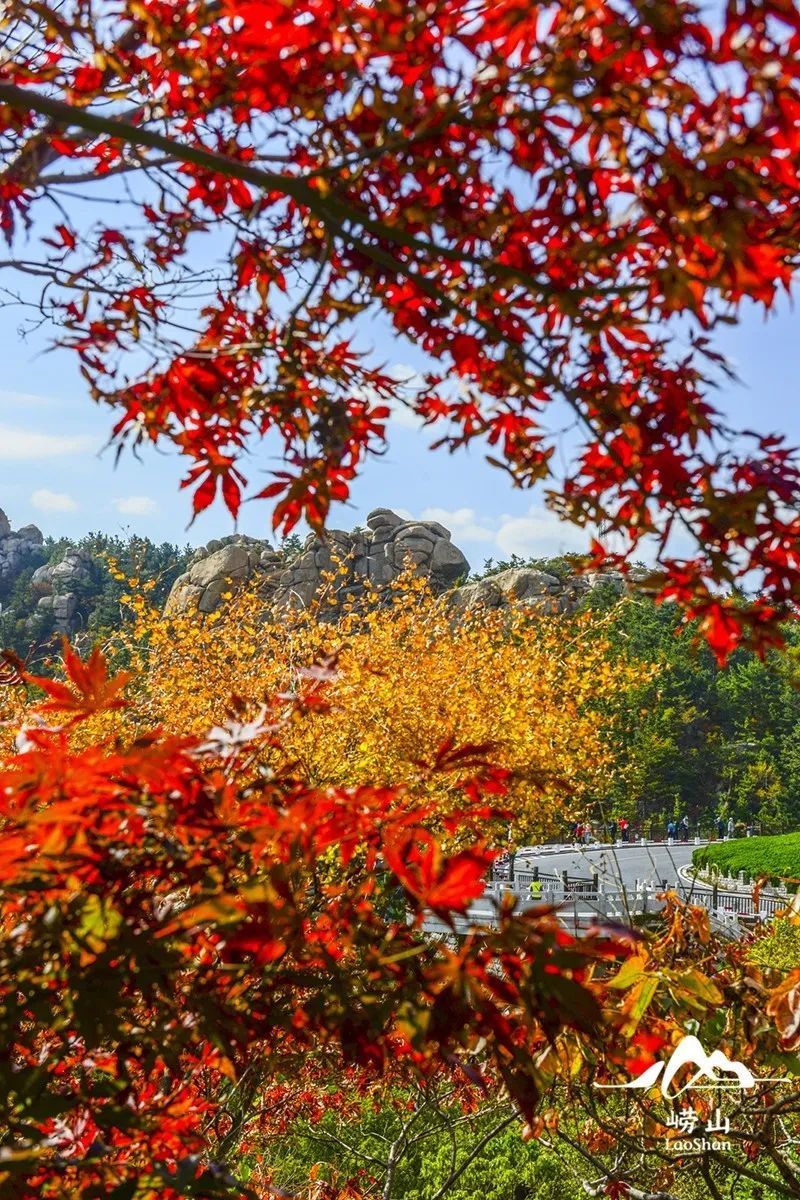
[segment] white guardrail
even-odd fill
[[[504,895],[512,893],[523,908],[535,908],[541,905],[558,905],[563,923],[577,932],[604,921],[629,923],[634,917],[658,912],[663,906],[663,886],[649,881],[636,881],[633,887],[606,884],[597,876],[586,879],[566,878],[518,870],[512,883],[502,880],[490,882],[481,897],[471,903],[464,914],[455,918],[455,933],[462,936],[479,927],[496,927],[498,908]],[[727,892],[717,887],[700,887],[680,881],[667,889],[675,892],[684,900],[704,908],[709,912],[714,927],[735,937],[740,936],[745,928],[743,921],[767,920],[788,906],[791,899],[785,891]],[[424,921],[424,929],[432,934],[452,935],[454,929],[430,913]]]

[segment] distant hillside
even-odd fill
[[[59,634],[75,637],[86,634],[100,640],[119,625],[122,619],[120,599],[128,588],[127,579],[137,576],[155,580],[155,600],[162,604],[193,551],[191,547],[180,547],[168,543],[156,544],[146,538],[89,533],[78,540],[46,537],[36,526],[26,526],[14,532],[6,515],[0,509],[0,644],[25,656],[47,646]],[[111,569],[112,563],[120,569],[114,574]]]
[[[24,658],[42,656],[62,634],[77,642],[103,641],[126,620],[121,597],[131,590],[131,580],[147,580],[154,585],[149,597],[158,609],[164,607],[176,581],[185,574],[191,563],[208,558],[213,553],[253,541],[236,533],[198,547],[153,542],[147,537],[111,535],[92,531],[78,539],[48,537],[34,524],[14,530],[6,514],[0,508],[0,646],[13,649]],[[300,539],[288,538],[274,556],[279,563],[300,553]]]

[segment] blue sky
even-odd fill
[[[198,544],[233,531],[233,523],[220,502],[187,529],[191,512],[188,494],[177,490],[183,465],[178,458],[146,449],[140,462],[126,452],[115,468],[113,451],[102,452],[112,424],[112,414],[90,403],[71,354],[62,351],[46,352],[46,332],[20,338],[18,309],[0,310],[0,345],[3,365],[0,380],[0,503],[15,528],[34,521],[47,534],[77,536],[90,530],[138,533],[155,539]],[[543,506],[541,493],[516,491],[505,474],[486,465],[477,449],[452,455],[426,450],[433,436],[414,427],[409,416],[391,422],[391,443],[386,456],[369,464],[353,490],[351,505],[338,507],[331,524],[345,529],[362,522],[370,508],[386,506],[445,523],[475,568],[488,557],[552,554],[586,545],[582,532],[559,523]],[[736,366],[743,383],[727,385],[715,403],[739,426],[785,433],[800,442],[800,417],[797,400],[800,377],[800,330],[796,313],[785,301],[768,320],[754,310],[747,312],[740,327],[725,330],[718,342]],[[245,506],[238,528],[247,533],[270,537],[270,508],[262,502]],[[405,366],[414,360],[408,346],[380,332],[376,344],[377,357],[388,365]],[[275,465],[264,452],[255,454],[246,469],[253,485]]]

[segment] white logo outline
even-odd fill
[[[624,1083],[594,1084],[596,1088],[606,1090],[649,1090],[655,1086],[661,1076],[660,1091],[665,1098],[674,1098],[689,1090],[749,1090],[760,1084],[793,1082],[787,1077],[756,1077],[747,1066],[737,1060],[732,1060],[717,1048],[709,1055],[695,1035],[685,1035],[675,1047],[667,1061],[656,1061],[638,1076]],[[689,1063],[698,1068],[696,1072],[686,1084],[672,1091],[669,1086],[680,1070]],[[720,1078],[720,1072],[735,1076],[735,1082]],[[707,1083],[697,1083],[702,1079],[712,1080]]]

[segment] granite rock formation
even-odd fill
[[[365,527],[349,531],[328,529],[324,540],[310,534],[299,553],[288,561],[263,541],[239,535],[212,542],[196,552],[186,572],[174,584],[165,608],[167,615],[193,610],[208,614],[221,605],[223,596],[256,577],[267,606],[282,612],[307,608],[324,590],[335,602],[325,608],[334,617],[345,603],[375,603],[375,598],[407,568],[427,580],[434,594],[444,594],[457,617],[470,612],[522,604],[544,613],[573,612],[595,587],[605,586],[620,594],[625,588],[623,576],[615,572],[560,577],[532,567],[516,567],[464,584],[470,567],[462,552],[452,543],[450,532],[437,522],[408,520],[389,509],[379,507],[368,515]]]
[[[282,613],[306,609],[316,600],[325,600],[319,611],[334,621],[345,606],[379,605],[393,583],[407,568],[423,579],[460,620],[467,614],[519,605],[546,613],[572,612],[599,586],[620,594],[626,589],[623,576],[614,572],[581,575],[565,574],[566,563],[553,562],[558,574],[531,566],[516,566],[466,583],[470,566],[446,528],[437,522],[407,519],[386,507],[370,512],[365,527],[349,531],[329,529],[322,539],[312,534],[290,559],[263,540],[239,534],[211,541],[194,552],[169,592],[164,609],[167,615],[187,612],[212,613],[223,604],[225,596],[255,578],[266,609]],[[107,561],[84,545],[58,546],[45,540],[41,531],[32,524],[14,531],[5,513],[0,509],[0,614],[15,624],[20,639],[62,634],[73,638],[89,628],[108,589]],[[104,619],[114,621],[113,601]]]
[[[27,525],[14,532],[5,513],[0,508],[0,595],[4,595],[13,588],[17,578],[23,571],[42,562],[45,556],[43,550],[44,537],[41,531],[34,525]]]
[[[449,602],[455,613],[459,615],[482,610],[501,609],[513,605],[527,606],[539,612],[550,614],[573,612],[595,588],[606,587],[620,595],[625,587],[624,577],[619,572],[592,573],[568,576],[567,580],[531,567],[519,567],[508,569],[464,585],[450,593]]]
[[[433,591],[439,593],[449,589],[469,572],[469,564],[460,550],[451,543],[450,532],[436,522],[406,520],[389,509],[375,509],[367,518],[367,528],[350,531],[327,529],[324,540],[309,534],[300,553],[288,562],[267,543],[240,535],[213,542],[197,553],[188,570],[175,582],[166,606],[167,615],[195,608],[206,614],[218,607],[224,594],[256,576],[267,603],[279,610],[304,609],[329,586],[338,605],[364,598],[369,590],[384,588],[409,567],[428,580]]]
[[[255,574],[263,575],[265,580],[283,561],[282,556],[270,548],[269,543],[241,534],[236,534],[231,537],[217,538],[195,552],[186,571],[175,580],[164,610],[167,615],[195,609],[202,613],[210,613],[221,604],[223,595],[238,588]]]
[[[96,564],[90,553],[83,548],[68,549],[61,561],[40,566],[33,574],[31,581],[31,591],[36,603],[35,615],[53,614],[52,626],[57,633],[69,635],[75,631],[75,620],[80,604],[81,594],[91,587],[96,569]]]

